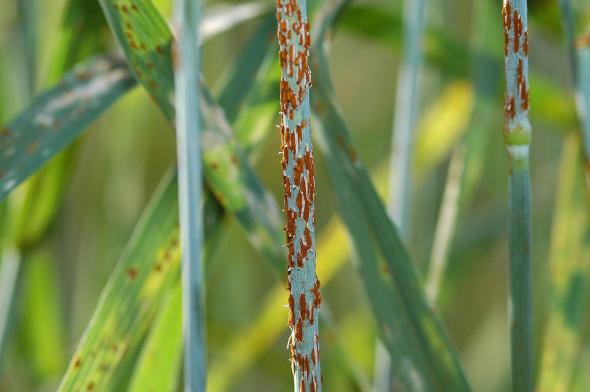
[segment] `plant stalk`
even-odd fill
[[[277,0],[277,10],[279,57],[281,69],[280,94],[280,126],[282,141],[282,157],[284,200],[284,209],[286,216],[286,224],[285,228],[288,251],[288,280],[291,335],[289,341],[295,392],[318,391],[322,390],[319,341],[319,329],[320,285],[316,273],[315,214],[315,182],[313,152],[311,129],[309,95],[311,84],[311,76],[308,63],[309,49],[311,41],[305,0]]]
[[[509,225],[510,283],[510,310],[512,382],[514,391],[532,391],[534,386],[533,319],[532,267],[531,248],[531,196],[529,168],[529,154],[531,138],[531,128],[528,116],[529,105],[527,4],[526,0],[504,0],[502,11],[503,20],[506,88],[504,112],[505,121],[504,138],[509,160],[509,208],[510,212]]]
[[[183,327],[184,343],[184,366],[185,390],[193,392],[206,391],[206,363],[204,311],[204,285],[202,261],[203,225],[202,209],[203,199],[203,187],[200,125],[201,117],[199,109],[201,95],[199,83],[200,58],[199,29],[202,3],[198,0],[178,0],[175,5],[175,21],[178,33],[177,50],[178,57],[175,72],[176,117],[180,221],[182,253]]]

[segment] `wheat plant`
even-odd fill
[[[507,391],[585,391],[590,389],[589,305],[590,301],[590,215],[588,121],[590,47],[584,30],[590,8],[579,1],[541,2],[476,0],[444,3],[331,0],[295,0],[232,2],[185,0],[7,0],[0,4],[0,337],[0,391],[284,391]]]

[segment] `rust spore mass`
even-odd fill
[[[127,274],[130,279],[133,280],[137,277],[139,270],[138,272],[137,268],[131,267],[127,270]]]
[[[505,105],[505,111],[507,118],[512,119],[514,118],[516,114],[515,103],[515,99],[514,97],[510,97],[510,98]]]

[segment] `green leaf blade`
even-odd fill
[[[71,142],[100,114],[134,85],[134,81],[125,64],[119,59],[98,57],[75,68],[73,72],[66,75],[60,85],[37,97],[29,108],[3,128],[0,132],[0,145],[2,149],[0,156],[0,201],[19,184],[42,166],[53,155]]]

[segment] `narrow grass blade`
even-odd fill
[[[506,84],[504,129],[505,143],[509,158],[509,200],[510,218],[509,228],[510,272],[511,356],[513,391],[532,391],[534,379],[533,328],[533,310],[531,240],[531,205],[529,163],[529,149],[531,137],[531,127],[528,116],[529,100],[527,0],[504,0],[502,9],[505,43],[504,47]]]
[[[585,324],[588,320],[586,312],[590,303],[590,267],[587,256],[590,252],[590,239],[586,233],[590,224],[588,205],[584,190],[583,160],[578,136],[570,136],[564,144],[561,167],[559,173],[558,191],[552,232],[551,255],[551,302],[548,323],[545,331],[543,355],[539,375],[538,388],[542,391],[564,391],[571,390],[571,384],[579,354],[583,346]]]
[[[435,233],[428,274],[426,279],[425,288],[427,297],[430,303],[434,305],[438,294],[446,264],[450,246],[455,229],[458,213],[465,162],[465,152],[462,146],[458,146],[453,152],[447,175],[447,177]]]
[[[418,100],[418,78],[422,61],[422,45],[424,18],[425,0],[407,0],[404,4],[404,46],[401,65],[398,75],[391,154],[389,199],[388,206],[388,212],[403,235],[407,230],[407,218],[410,208],[408,197],[411,193],[411,168]]]
[[[350,233],[360,259],[359,270],[379,324],[383,339],[390,352],[396,379],[400,383],[399,387],[411,390],[468,390],[467,384],[454,352],[439,321],[428,306],[416,272],[400,240],[397,231],[385,212],[385,208],[375,191],[367,172],[355,152],[346,126],[334,102],[333,89],[324,48],[325,36],[344,2],[328,3],[317,23],[312,51],[316,59],[313,63],[315,93],[312,97],[313,108],[321,122],[319,147],[325,156],[333,185],[337,190],[338,206]],[[385,258],[385,266],[379,264],[376,245]]]
[[[179,281],[168,293],[163,301],[158,317],[154,321],[150,332],[147,337],[136,365],[133,372],[133,376],[129,386],[129,391],[134,392],[157,391],[157,392],[176,391],[178,386],[179,375],[181,368],[181,361],[183,344],[182,333],[182,289]]]
[[[221,93],[218,100],[220,106],[224,108],[225,116],[229,123],[233,123],[236,119],[241,108],[245,101],[245,97],[251,91],[252,87],[256,80],[256,75],[266,54],[269,50],[268,42],[274,39],[276,32],[276,23],[275,18],[271,16],[263,19],[260,23],[260,27],[255,36],[242,50],[239,57],[245,60],[239,62],[230,70],[229,75],[224,83],[226,87]],[[237,69],[243,65],[247,65],[247,68]]]
[[[71,72],[67,74],[59,85],[36,98],[28,109],[0,130],[0,145],[2,149],[0,156],[0,200],[25,179],[37,170],[54,154],[75,139],[84,129],[91,122],[134,84],[133,79],[124,62],[103,57],[94,59],[77,67]]]
[[[179,184],[180,227],[182,254],[183,326],[184,348],[184,369],[185,391],[205,391],[206,381],[206,364],[204,300],[205,293],[202,262],[201,258],[203,238],[202,207],[203,184],[201,162],[201,117],[199,108],[200,92],[199,80],[200,63],[199,27],[201,16],[201,2],[197,0],[176,0],[174,17],[178,35],[178,43],[176,49],[175,85],[177,117],[176,122],[177,148],[177,161]]]
[[[277,269],[282,263],[284,252],[280,229],[279,210],[272,196],[262,185],[236,140],[229,124],[223,115],[223,111],[215,102],[205,85],[201,83],[202,94],[201,111],[206,126],[202,132],[204,168],[205,179],[211,191],[226,211],[235,214],[253,241],[258,243],[268,257],[275,262]],[[173,122],[176,115],[173,102],[174,90],[171,46],[172,42],[172,35],[163,18],[148,0],[138,0],[132,6],[120,5],[112,0],[101,0],[101,4],[113,31],[126,54],[134,74],[158,104],[169,120]]]
[[[408,0],[404,2],[403,37],[404,43],[400,68],[398,72],[393,131],[391,149],[389,190],[387,212],[398,228],[402,237],[406,237],[408,229],[408,220],[411,215],[411,207],[410,198],[412,186],[412,166],[418,101],[418,81],[422,60],[422,46],[425,4],[425,0]],[[391,389],[391,365],[386,349],[378,342],[375,357],[376,364],[375,383],[377,391],[386,391]]]

